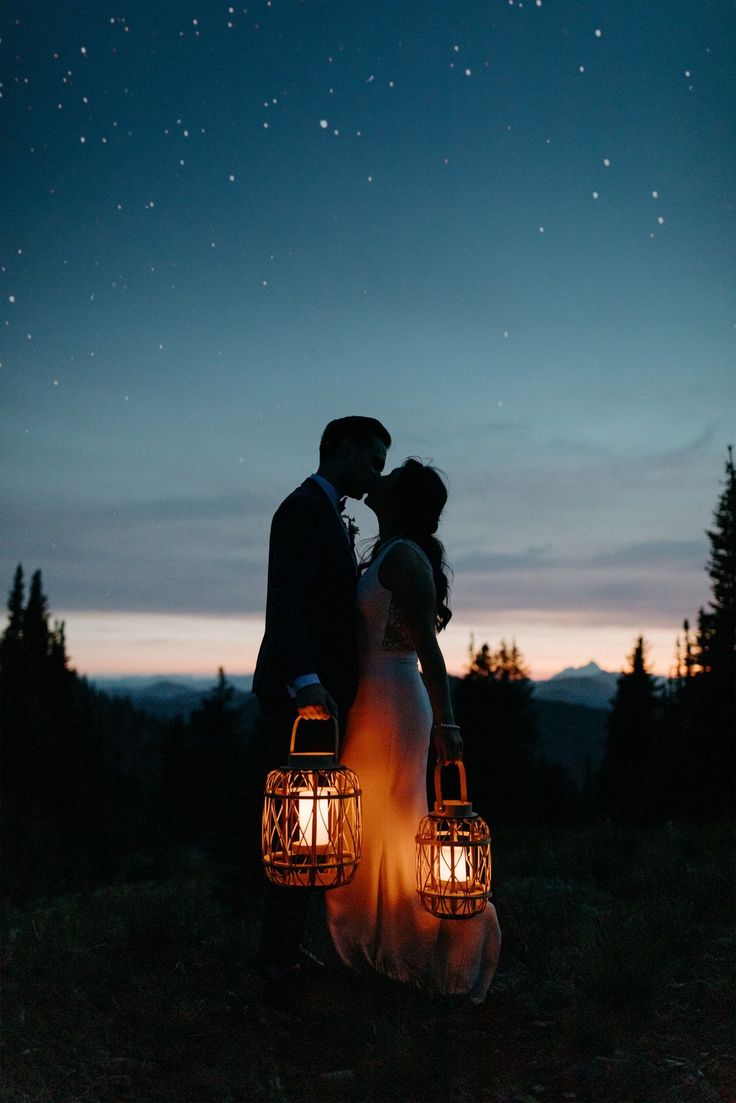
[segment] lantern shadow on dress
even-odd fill
[[[337,720],[333,720],[334,752],[299,752],[294,749],[301,716],[297,716],[292,729],[288,766],[270,771],[266,780],[262,822],[262,859],[266,874],[272,882],[280,886],[332,889],[348,884],[354,879],[361,855],[361,794],[357,775],[337,760],[338,734]]]
[[[416,837],[416,889],[426,910],[439,917],[457,919],[471,918],[485,910],[491,891],[491,840],[488,825],[473,809],[467,797],[467,785],[464,763],[456,759],[461,791],[460,800],[443,800],[441,786],[442,763],[436,763],[434,777],[436,799],[433,811],[420,822]]]

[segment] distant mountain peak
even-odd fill
[[[580,667],[568,667],[549,679],[535,684],[535,699],[542,701],[559,702],[582,705],[589,707],[608,709],[616,691],[619,675],[602,669],[594,660]]]
[[[548,680],[553,681],[562,679],[577,678],[587,678],[596,677],[605,673],[593,659],[586,664],[578,668],[568,667],[553,676]]]

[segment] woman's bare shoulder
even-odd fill
[[[390,589],[396,589],[404,582],[414,582],[422,577],[431,576],[431,566],[425,553],[413,542],[406,539],[396,541],[385,553],[379,571],[379,579],[382,585]]]

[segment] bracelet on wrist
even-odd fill
[[[431,725],[433,729],[448,729],[453,730],[460,731],[460,726],[456,724],[452,723],[439,722],[435,722]]]

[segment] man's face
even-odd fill
[[[365,498],[365,504],[375,512],[380,515],[389,503],[401,476],[402,468],[396,468],[387,475],[376,480]]]
[[[345,490],[349,497],[360,499],[364,494],[368,493],[380,477],[385,465],[387,452],[386,446],[378,437],[374,437],[367,445],[362,445],[352,441],[346,441],[345,459],[346,463]]]

